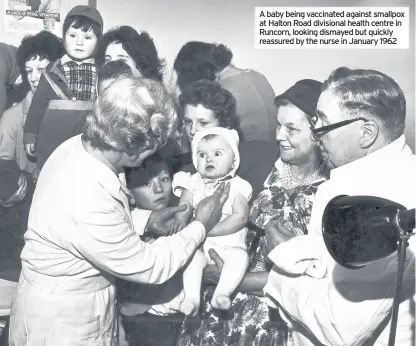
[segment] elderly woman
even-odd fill
[[[181,232],[170,237],[160,237],[151,244],[142,242],[139,234],[148,231],[158,231],[169,228],[169,222],[174,213],[185,209],[181,206],[150,213],[146,226],[136,210],[131,211],[129,203],[131,196],[119,175],[125,167],[136,167],[166,141],[175,128],[176,120],[172,102],[161,83],[146,79],[124,76],[105,88],[98,97],[94,111],[89,114],[82,134],[66,141],[50,156],[39,177],[30,212],[22,257],[22,271],[16,296],[12,304],[10,327],[10,345],[24,345],[34,343],[45,345],[115,345],[117,338],[117,319],[115,277],[139,283],[161,283],[167,280],[183,266],[203,240],[206,234],[219,220],[222,207],[228,192],[222,185],[213,198],[204,200],[201,207],[196,213],[196,221],[191,223]]]
[[[256,71],[247,69],[242,69],[235,67],[232,63],[233,53],[225,46],[221,44],[192,41],[187,43],[182,47],[177,56],[174,63],[174,68],[177,74],[177,80],[178,86],[182,89],[191,82],[203,79],[216,80],[220,83],[220,85],[232,93],[236,99],[236,113],[239,118],[244,141],[259,140],[267,140],[274,141],[274,135],[276,127],[275,119],[277,111],[273,101],[275,94],[272,87],[264,75]]]
[[[117,60],[123,60],[133,69],[137,70],[143,77],[162,82],[163,77],[164,60],[159,58],[158,53],[153,40],[148,33],[143,31],[139,34],[136,30],[129,26],[121,26],[106,32],[101,39],[97,49],[96,58],[97,65],[101,66],[110,61]]]
[[[252,266],[240,286],[232,304],[232,317],[225,321],[221,319],[221,315],[207,303],[202,322],[197,329],[190,323],[184,322],[177,345],[198,345],[202,344],[217,345],[286,345],[286,329],[271,322],[280,320],[277,311],[269,309],[264,299],[262,290],[267,282],[269,268],[266,262],[266,256],[269,250],[279,243],[301,234],[306,234],[313,201],[318,185],[325,180],[325,165],[317,142],[313,141],[311,135],[312,120],[315,116],[315,108],[320,92],[321,83],[313,80],[301,80],[274,100],[278,109],[277,119],[278,125],[276,137],[281,153],[265,182],[262,190],[253,201],[250,212],[251,229],[266,230],[266,237],[260,237]],[[211,256],[218,265],[209,267],[206,273],[207,282],[217,283],[221,270],[222,260],[214,251]],[[205,296],[209,302],[211,288],[208,288]]]

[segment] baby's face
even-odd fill
[[[163,169],[156,175],[149,176],[144,172],[137,187],[131,188],[132,194],[138,207],[148,210],[160,210],[164,208],[168,207],[171,199],[172,189],[172,182],[169,173],[167,169]]]
[[[213,179],[221,178],[227,175],[234,167],[235,162],[234,153],[228,141],[224,137],[218,136],[209,140],[204,138],[199,142],[197,150],[197,170],[203,177]]]

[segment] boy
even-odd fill
[[[63,141],[81,133],[86,114],[92,109],[92,101],[96,98],[97,88],[97,70],[93,57],[99,40],[102,35],[103,19],[97,10],[88,6],[80,5],[74,7],[68,14],[63,25],[63,41],[66,54],[60,59],[52,63],[45,69],[27,116],[24,139],[26,152],[32,156],[36,155],[38,170],[39,172],[50,155]]]

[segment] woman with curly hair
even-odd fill
[[[236,113],[239,118],[244,141],[250,141],[256,139],[274,141],[274,135],[276,127],[276,123],[275,119],[277,111],[273,101],[275,95],[272,87],[264,75],[254,70],[237,68],[232,63],[233,53],[225,46],[221,44],[201,42],[199,41],[189,41],[180,50],[174,62],[174,68],[177,74],[177,84],[182,89],[190,83],[201,79],[216,80],[223,87],[232,93],[236,100]]]
[[[129,26],[120,26],[106,32],[101,39],[96,54],[96,62],[98,66],[102,66],[109,61],[116,60],[123,60],[133,69],[137,70],[143,77],[162,82],[163,77],[164,60],[159,58],[157,50],[152,38],[148,33],[144,31],[139,34],[136,30]]]
[[[240,136],[242,132],[240,128],[240,120],[236,113],[236,100],[232,93],[227,90],[218,83],[210,80],[200,80],[191,83],[184,87],[182,94],[179,97],[179,120],[183,122],[184,134],[182,146],[185,153],[182,156],[181,163],[185,166],[181,169],[195,174],[190,152],[190,144],[196,132],[202,129],[213,127],[221,127],[237,130]],[[239,148],[241,159],[238,175],[250,183],[253,189],[253,194],[259,191],[275,160],[278,149],[275,141],[253,140],[249,142],[240,141]],[[260,151],[263,155],[257,155]]]

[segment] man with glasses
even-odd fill
[[[346,269],[336,264],[329,254],[322,241],[322,216],[327,203],[336,195],[367,195],[385,198],[399,203],[410,209],[415,207],[414,180],[416,176],[416,160],[404,137],[406,102],[403,92],[393,79],[377,71],[371,70],[352,70],[342,67],[335,70],[324,84],[318,101],[313,131],[314,140],[320,141],[323,154],[331,171],[330,179],[319,187],[315,199],[309,229],[309,235],[290,240],[285,246],[285,252],[292,254],[291,264],[287,265],[288,259],[284,258],[286,271],[297,276],[286,276],[275,271],[270,274],[268,283],[264,290],[283,309],[282,313],[289,322],[292,333],[289,339],[293,345],[388,345],[390,325],[389,321],[394,293],[397,268],[397,260],[395,255],[357,270]],[[395,346],[414,345],[415,335],[414,313],[415,309],[415,265],[416,237],[411,237],[407,252]],[[282,267],[282,247],[277,246],[269,255],[277,267]],[[324,277],[316,274],[319,266],[327,271]],[[303,271],[298,268],[305,268],[305,260],[311,262],[311,267]]]

